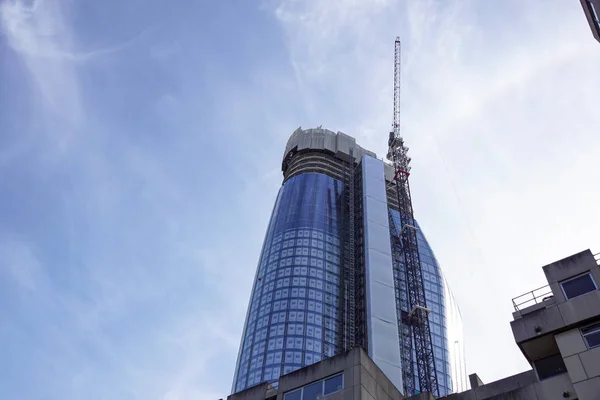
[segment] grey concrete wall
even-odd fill
[[[484,384],[480,378],[476,373],[469,375],[469,380],[471,388],[472,389],[474,389],[480,386],[483,386]]]
[[[323,398],[327,400],[400,400],[404,398],[392,383],[381,370],[368,356],[363,349],[357,348],[345,354],[326,359],[321,362],[280,377],[277,400],[283,400],[285,393],[341,372],[344,374],[344,389]],[[254,398],[250,399],[243,398],[243,400],[255,400]]]
[[[249,388],[245,390],[231,395],[227,397],[227,400],[264,400],[273,396],[275,392],[271,385],[266,382]]]
[[[568,374],[561,374],[536,383],[533,385],[536,393],[539,400],[565,400],[564,393],[568,393],[570,399],[576,398],[574,388]]]
[[[549,284],[562,281],[569,278],[587,271],[598,270],[598,266],[591,251],[588,249],[547,265],[542,268]],[[555,291],[552,291],[555,297],[559,294]]]
[[[360,357],[360,371],[359,369],[360,383],[359,381],[361,395],[360,400],[401,400],[404,398],[398,390],[382,371],[368,356],[365,352],[361,350]]]
[[[520,318],[524,315],[531,313],[537,310],[545,308],[555,304],[556,300],[553,295],[550,288],[546,289],[550,292],[545,300],[536,304],[533,304],[527,307],[521,308],[517,311],[513,312],[513,318],[516,319]]]
[[[580,400],[589,399],[596,399],[600,398],[600,348],[588,349],[579,329],[579,327],[556,335],[556,340],[567,369],[569,377]]]
[[[447,396],[438,400],[450,400],[565,400],[564,394],[569,392],[569,398],[574,399],[576,398],[573,386],[567,374],[558,375],[540,382],[538,382],[535,374],[533,370],[519,374],[464,392]],[[580,396],[578,400],[583,400]]]
[[[340,372],[344,372],[344,388],[350,387],[354,386],[353,374],[353,370],[356,365],[360,365],[360,349],[355,349],[343,354],[328,358],[320,362],[290,373],[280,377],[278,391],[279,392],[278,399],[282,399],[284,393],[306,385],[312,382],[322,379]]]
[[[300,127],[294,131],[288,140],[283,156],[284,160],[292,149],[296,148],[297,151],[306,150],[323,150],[331,153],[341,160],[347,161],[349,158],[350,149],[352,149],[353,155],[358,162],[365,154],[378,159],[375,153],[364,148],[357,144],[354,138],[342,132],[335,132],[323,128],[303,129]],[[395,174],[394,167],[388,162],[384,162],[384,173],[386,181],[392,181]]]
[[[323,150],[331,153],[341,159],[346,161],[350,159],[350,151],[352,148],[353,156],[356,160],[360,160],[366,154],[371,156],[377,158],[376,154],[359,146],[354,138],[344,133],[340,132],[336,133],[330,130],[321,128],[305,129],[304,131],[301,127],[294,131],[287,142],[283,157],[284,159],[294,147],[297,151],[308,150]]]
[[[582,323],[594,317],[600,316],[600,291],[598,290],[588,293],[558,304],[557,306],[566,327]]]
[[[538,310],[523,316],[523,317],[510,322],[511,327],[516,343],[519,344],[537,337],[548,334],[565,327],[565,322],[557,305],[554,305],[549,307]],[[536,327],[539,327],[539,332],[536,331]]]
[[[600,268],[596,262],[590,249],[542,267],[553,294],[553,301],[545,303],[542,308],[538,305],[526,309],[514,314],[515,320],[511,322],[511,327],[515,340],[529,361],[539,359],[556,353],[556,345],[553,338],[554,335],[581,324],[600,315],[600,291],[594,291],[569,300],[565,299],[560,282],[583,273],[590,272],[597,284],[600,283]]]
[[[482,399],[486,399],[507,392],[509,392],[524,388],[533,384],[536,380],[536,376],[533,370],[531,370],[519,374],[484,385],[478,387],[473,390],[477,400]]]

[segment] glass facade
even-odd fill
[[[453,393],[462,392],[470,389],[466,367],[464,340],[462,322],[460,311],[448,284],[446,282],[445,278],[442,273],[442,278],[444,289],[446,310],[445,318],[446,324],[448,348],[449,354],[450,368],[452,379],[452,389]]]
[[[246,324],[243,335],[234,384],[234,392],[267,381],[276,386],[278,377],[336,354],[341,346],[340,295],[340,255],[341,237],[339,223],[342,204],[342,183],[326,175],[313,173],[307,173],[290,178],[281,188],[273,211],[259,263],[257,275],[252,292]]]
[[[234,393],[267,381],[277,388],[280,376],[338,354],[356,344],[363,345],[372,359],[399,389],[403,390],[397,310],[401,303],[398,299],[407,296],[402,260],[395,260],[391,250],[388,212],[393,201],[387,198],[385,171],[389,167],[357,146],[346,154],[363,154],[355,171],[349,167],[353,163],[336,158],[335,151],[315,153],[312,148],[323,140],[323,147],[331,146],[332,133],[322,139],[301,130],[295,137],[295,146],[304,146],[305,152],[294,155],[294,146],[289,146],[283,169],[286,178],[278,194],[268,227],[253,286],[238,356],[232,389]],[[427,304],[431,310],[430,323],[440,396],[468,388],[460,314],[431,248],[420,228],[417,235]],[[398,211],[390,210],[396,227],[401,228]],[[336,151],[348,144],[348,137],[342,135]]]
[[[446,301],[444,291],[444,282],[440,268],[433,252],[417,223],[419,229],[417,234],[427,306],[431,309],[429,324],[432,338],[436,369],[438,378],[439,395],[442,396],[452,393],[452,379],[448,346],[447,325],[446,316]]]
[[[459,340],[462,347],[462,335],[459,339],[456,335],[463,333],[460,324],[460,315],[456,316],[458,309],[452,298],[451,306],[453,317],[452,321],[447,318],[448,312],[447,308],[448,304],[447,297],[449,293],[446,282],[433,252],[430,246],[417,223],[418,230],[417,235],[427,306],[431,310],[430,317],[430,329],[432,337],[436,369],[438,378],[439,395],[443,396],[456,392],[457,382],[453,384],[453,375],[462,383],[463,378],[455,375],[456,364],[453,369],[452,362],[458,362],[459,357],[464,363],[464,357],[455,356],[450,354],[462,350],[458,347],[449,347],[449,322],[453,323],[451,329],[453,342]],[[406,298],[407,290],[404,280],[396,281],[399,295]],[[401,228],[399,211],[391,210],[396,226]],[[403,272],[402,260],[394,260],[395,267],[399,268]],[[417,378],[415,384],[416,389],[420,390]],[[416,371],[416,361],[413,369]]]

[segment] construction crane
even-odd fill
[[[399,268],[394,272],[406,283],[407,296],[403,300],[401,295],[401,304],[399,317],[403,382],[405,394],[410,395],[415,394],[415,378],[413,363],[413,354],[416,359],[417,375],[420,392],[430,392],[435,396],[439,396],[438,383],[429,320],[430,311],[426,304],[425,292],[417,238],[417,230],[414,218],[409,182],[410,168],[411,159],[407,156],[408,151],[400,132],[400,90],[401,44],[400,39],[396,37],[395,44],[394,73],[394,102],[393,129],[389,134],[387,159],[393,162],[395,174],[392,183],[396,190],[401,227],[399,233],[390,210],[389,214],[390,224],[392,230],[392,241],[393,253],[398,263],[402,263],[404,268]]]

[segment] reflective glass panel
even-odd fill
[[[267,366],[281,368],[282,373],[292,371],[334,354],[342,348],[341,335],[330,334],[325,337],[324,332],[325,327],[336,333],[343,317],[339,296],[340,272],[340,248],[343,244],[340,231],[343,222],[338,219],[342,214],[341,208],[345,200],[342,183],[326,175],[309,173],[293,177],[285,182],[279,192],[268,227],[263,249],[258,264],[257,279],[252,290],[249,318],[244,329],[242,348],[252,348],[252,361],[239,357],[237,370],[238,382],[236,390],[243,390],[256,380],[256,375],[252,375],[252,381],[241,374],[253,363],[251,373]],[[271,376],[264,375],[264,379],[275,385],[279,375],[274,368]],[[294,351],[273,356],[267,356],[266,352],[284,348]],[[309,343],[305,339],[309,337],[326,340]],[[324,238],[328,238],[329,247],[326,248]]]
[[[342,389],[343,387],[343,376],[342,374],[329,378],[325,380],[324,389],[324,395],[327,395],[333,393]]]
[[[580,329],[586,341],[589,348],[600,346],[600,323]]]
[[[561,283],[564,293],[567,299],[571,299],[586,293],[596,290],[596,286],[591,275],[589,273],[584,275],[580,276]]]
[[[302,400],[302,394],[301,390],[294,390],[296,391],[286,393],[284,396],[284,400]]]
[[[458,367],[453,369],[447,367],[451,361],[448,356],[448,349],[454,349],[449,347],[448,342],[446,304],[446,291],[445,282],[434,254],[417,222],[415,222],[418,229],[417,234],[419,253],[424,279],[427,307],[431,309],[430,320],[430,327],[434,344],[434,355],[437,372],[439,378],[438,387],[440,396],[444,396],[453,392],[451,385],[453,374],[457,374]],[[403,259],[394,261],[394,280],[396,287],[396,308],[406,312],[410,311],[402,308],[402,299],[407,299],[407,289],[404,277],[404,270]],[[392,209],[392,216],[397,230],[401,229],[400,214]],[[462,326],[453,322],[453,338],[457,335],[462,338]],[[456,305],[452,304],[452,312],[458,313]],[[460,321],[459,316],[452,321]],[[416,375],[416,364],[414,370]]]
[[[323,381],[319,381],[312,384],[308,385],[304,387],[303,392],[302,400],[316,400],[320,398],[322,396],[323,392]]]

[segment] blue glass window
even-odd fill
[[[436,362],[439,384],[440,397],[450,393],[445,383],[450,380],[450,370],[444,367],[448,360],[447,352],[445,351],[448,347],[446,336],[445,312],[443,291],[441,273],[434,255],[420,228],[417,232],[417,236],[419,247],[419,253],[423,275],[427,305],[432,311],[430,315],[430,327],[434,344],[434,355]],[[400,299],[406,300],[407,292],[405,281],[400,278],[396,280],[397,309],[401,303]],[[402,278],[404,271],[404,267],[401,260],[394,260],[394,268],[396,268],[396,275]],[[397,227],[401,227],[399,213],[392,210],[392,216]]]
[[[598,323],[589,326],[581,329],[581,332],[587,344],[588,348],[594,348],[600,346],[600,324]]]
[[[284,400],[302,400],[302,395],[301,390],[294,390],[296,391],[286,393],[284,397]]]
[[[303,393],[302,400],[317,400],[319,396],[320,397],[321,397],[323,390],[323,383],[324,382],[320,381],[309,385],[303,388]]]
[[[343,375],[340,374],[331,378],[326,379],[324,383],[324,395],[328,395],[338,391],[342,389],[343,387]]]
[[[320,340],[323,336],[325,326],[329,329],[326,337],[330,349],[342,347],[334,335],[335,319],[341,317],[338,306],[340,261],[340,237],[338,217],[341,213],[343,185],[334,179],[320,174],[303,174],[289,179],[280,190],[267,231],[263,252],[258,264],[258,275],[264,278],[256,283],[252,293],[248,320],[243,337],[243,349],[252,346],[255,368],[264,367],[260,363],[275,365],[282,362],[282,354],[273,353],[274,349],[288,348],[294,350],[291,356],[285,355],[282,366],[285,373],[321,360],[324,351]],[[238,365],[236,390],[242,390],[257,379],[256,374],[243,379],[242,371],[249,366],[251,361],[242,352]],[[273,369],[270,377],[265,373],[265,380],[275,383],[282,371]],[[322,319],[325,313],[330,319]]]
[[[564,293],[567,300],[598,289],[591,275],[589,273],[561,282],[561,285]]]

